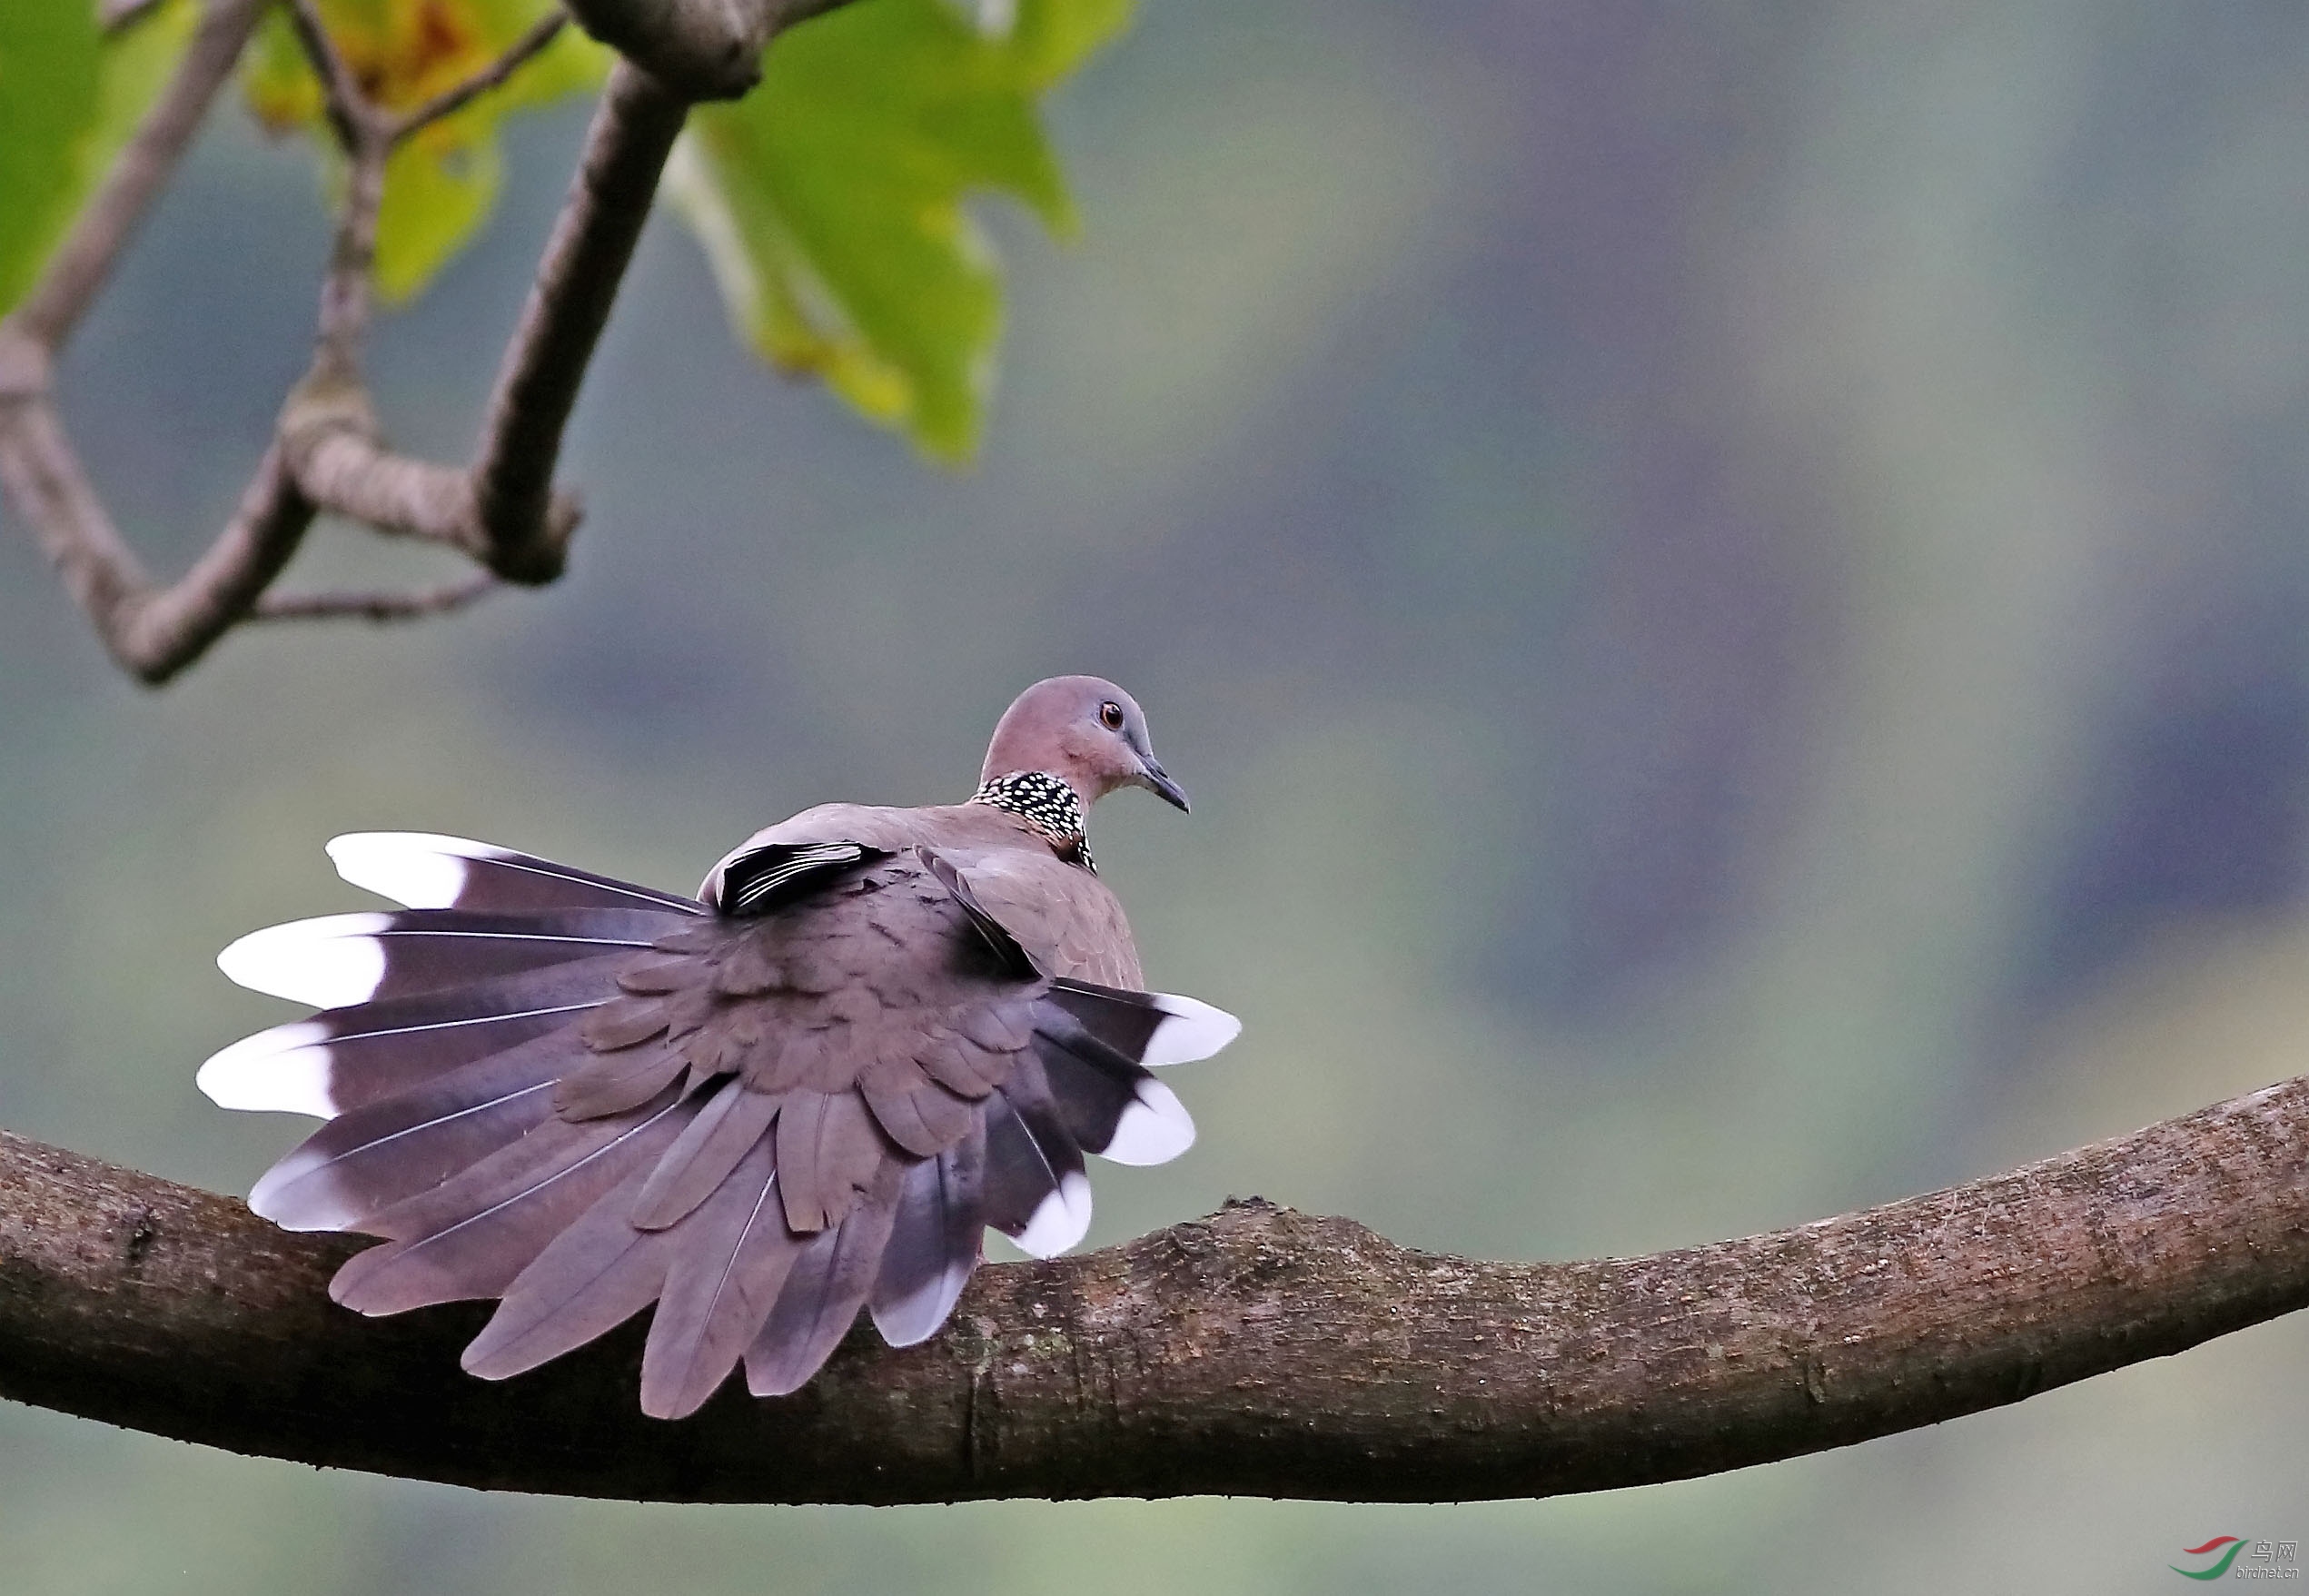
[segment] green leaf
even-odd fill
[[[486,127],[477,131],[456,129],[431,148],[421,134],[390,157],[380,207],[373,277],[380,298],[390,303],[409,300],[475,235],[492,210],[501,178],[501,159],[496,140]]]
[[[1065,5],[1030,5],[1017,7],[1010,32],[1011,46],[1027,80],[1038,90],[1049,89],[1072,73],[1102,45],[1118,35],[1128,23],[1134,0],[1075,0]]]
[[[968,194],[987,190],[1016,197],[1061,236],[1073,231],[1075,217],[1040,121],[1037,98],[1125,25],[1131,0],[986,0],[973,15],[943,0],[870,0],[798,27],[772,45],[761,87],[743,101],[697,110],[668,177],[669,195],[702,242],[740,337],[784,370],[819,375],[867,417],[905,429],[927,453],[956,461],[970,456],[979,438],[1001,326],[1000,274],[992,247],[963,206]]]
[[[506,114],[599,86],[610,55],[572,26],[502,84],[459,113],[419,132],[390,158],[379,216],[374,279],[380,296],[389,302],[408,300],[472,240],[493,209],[502,173],[497,127]],[[364,92],[390,111],[411,110],[486,67],[550,8],[553,0],[321,0],[322,23]],[[307,131],[322,151],[332,203],[342,190],[342,162],[322,122],[323,94],[283,14],[275,11],[257,36],[244,73],[243,87],[253,112],[270,128]]]
[[[93,0],[6,0],[0,4],[0,314],[14,307],[36,280],[38,272],[164,83],[197,19],[192,0],[173,0],[109,39],[100,30]]]
[[[39,267],[70,215],[75,150],[94,124],[99,106],[101,38],[93,5],[77,0],[64,4],[25,4],[0,5],[0,311],[12,306],[32,284]]]
[[[103,48],[98,114],[94,125],[82,141],[76,158],[76,180],[81,195],[93,192],[173,74],[199,20],[200,8],[195,0],[171,0],[106,39]]]

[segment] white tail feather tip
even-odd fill
[[[332,839],[325,847],[341,877],[348,882],[412,908],[444,908],[453,907],[468,876],[464,860],[502,857],[508,850],[491,845],[435,834],[388,832],[349,833]]]
[[[312,1022],[300,1022],[255,1034],[220,1051],[202,1064],[195,1079],[201,1091],[221,1107],[246,1111],[301,1113],[328,1119],[338,1112],[330,1093],[327,1027]]]
[[[1155,994],[1165,1016],[1150,1037],[1139,1063],[1153,1067],[1198,1061],[1214,1056],[1240,1035],[1243,1022],[1230,1013],[1192,997],[1171,994]]]
[[[1057,1186],[1037,1206],[1026,1230],[1015,1240],[1017,1246],[1031,1256],[1042,1259],[1055,1257],[1079,1244],[1087,1231],[1092,1218],[1091,1189],[1085,1175],[1071,1169],[1061,1176]]]
[[[253,1186],[248,1201],[251,1212],[287,1230],[310,1232],[343,1229],[362,1216],[358,1210],[341,1202],[322,1202],[310,1189],[298,1193],[294,1205],[282,1203],[282,1195],[315,1173],[327,1160],[302,1147],[279,1162]]]
[[[323,1008],[343,1007],[368,1000],[382,980],[387,960],[375,934],[388,927],[391,917],[379,913],[327,917],[265,928],[241,937],[218,954],[218,967],[228,977],[244,987]]]
[[[1111,1140],[1102,1155],[1114,1162],[1128,1165],[1151,1165],[1168,1162],[1186,1151],[1194,1142],[1195,1129],[1192,1117],[1175,1094],[1157,1081],[1141,1080],[1135,1099],[1118,1117]]]

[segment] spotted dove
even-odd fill
[[[462,1364],[489,1380],[517,1374],[590,1341],[654,1303],[639,1384],[645,1412],[675,1418],[697,1410],[741,1361],[757,1396],[794,1392],[825,1363],[864,1304],[891,1345],[924,1341],[946,1322],[992,1227],[1045,1258],[1076,1244],[1091,1219],[1085,1152],[1128,1164],[1160,1164],[1191,1145],[1194,1123],[1149,1067],[1209,1057],[1240,1031],[1235,1018],[1194,999],[1145,991],[1133,936],[1084,843],[1086,807],[1120,786],[1144,786],[1184,810],[1185,797],[1153,757],[1141,709],[1111,682],[1069,676],[1030,688],[1001,719],[973,798],[927,808],[820,806],[758,833],[716,866],[693,900],[493,847],[426,834],[355,833],[328,845],[343,877],[407,907],[281,925],[241,938],[218,961],[233,981],[323,1010],[241,1041],[206,1061],[198,1083],[221,1106],[315,1114],[328,1122],[257,1182],[250,1205],[286,1229],[355,1231],[384,1239],[347,1262],[330,1285],[336,1301],[372,1315],[466,1297],[500,1300]]]

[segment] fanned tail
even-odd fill
[[[581,1345],[654,1303],[640,1387],[644,1411],[666,1418],[694,1413],[742,1363],[756,1394],[791,1393],[817,1373],[866,1306],[890,1345],[927,1340],[947,1321],[993,1227],[1044,1258],[1077,1245],[1092,1219],[1085,1153],[1137,1165],[1171,1159],[1193,1143],[1193,1120],[1152,1069],[1214,1054],[1240,1030],[1234,1017],[1194,999],[1050,977],[944,856],[926,847],[900,855],[855,843],[772,844],[741,852],[716,874],[734,913],[481,843],[413,833],[358,833],[330,844],[342,875],[406,907],[277,926],[235,941],[219,962],[241,984],[322,1008],[223,1048],[201,1066],[200,1086],[223,1106],[311,1114],[327,1121],[256,1183],[251,1207],[289,1229],[360,1231],[383,1239],[338,1271],[331,1295],[362,1313],[387,1313],[461,1298],[501,1299],[462,1361],[477,1376],[507,1378]],[[931,923],[956,939],[952,994],[907,991],[907,1021],[855,1057],[832,1033],[868,1009],[776,1007],[798,993],[816,1001],[857,970],[832,959],[840,935],[790,917],[807,902],[926,884],[927,875],[960,907]]]

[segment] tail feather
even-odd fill
[[[1081,1241],[1092,1218],[1092,1196],[1079,1145],[1066,1128],[1050,1095],[1037,1060],[1021,1056],[1011,1080],[994,1093],[987,1105],[985,1190],[986,1223],[1004,1233],[1032,1256],[1049,1258],[1065,1252]]]
[[[621,952],[607,958],[582,959],[519,975],[402,998],[336,1009],[255,1034],[220,1051],[203,1064],[196,1079],[202,1090],[219,1105],[232,1108],[308,1113],[327,1118],[400,1095],[459,1066],[494,1055],[571,1023],[581,1013],[618,996],[616,975],[629,956]]]
[[[529,915],[487,915],[449,908],[333,916],[276,926],[243,936],[219,954],[218,965],[236,984],[322,1008],[338,1008],[451,988],[616,952],[647,950],[657,938],[691,921],[675,910],[564,909]]]
[[[509,1284],[493,1316],[460,1358],[462,1368],[479,1377],[496,1381],[524,1372],[604,1334],[655,1300],[663,1286],[677,1242],[669,1233],[638,1231],[626,1220],[632,1200],[650,1171],[638,1160],[630,1173],[534,1254]]]
[[[907,1346],[926,1340],[944,1324],[980,1258],[984,1210],[985,1134],[976,1126],[940,1155],[913,1163],[903,1176],[890,1237],[883,1254],[870,1304],[877,1328],[890,1346]]]
[[[897,1164],[886,1162],[877,1173],[873,1189],[861,1195],[839,1224],[819,1232],[804,1245],[763,1327],[745,1354],[748,1389],[758,1396],[790,1394],[815,1374],[846,1335],[872,1289],[895,1217],[899,1173]]]
[[[1064,1009],[1082,1026],[1131,1061],[1153,1067],[1201,1060],[1217,1053],[1241,1034],[1241,1022],[1234,1016],[1200,1000],[1174,994],[1133,991],[1068,979],[1055,980],[1043,1003]]]
[[[652,1319],[642,1369],[641,1406],[651,1416],[679,1418],[695,1411],[719,1387],[759,1333],[804,1249],[807,1240],[788,1230],[775,1190],[774,1143],[767,1135],[758,1138],[716,1193],[668,1233],[679,1237],[666,1285]]]
[[[968,1100],[929,1079],[917,1066],[883,1072],[871,1069],[864,1074],[858,1087],[884,1132],[905,1151],[917,1156],[934,1156],[967,1132],[976,1112]]]
[[[1174,1159],[1194,1144],[1194,1120],[1175,1095],[1151,1074],[1055,1009],[1038,1025],[1034,1044],[1059,1117],[1085,1151],[1125,1165],[1155,1165]]]
[[[606,1054],[593,1055],[580,1039],[575,1056],[580,1058],[555,1085],[553,1095],[556,1111],[570,1120],[590,1120],[622,1115],[652,1099],[689,1066],[688,1051],[679,1044],[661,1036],[639,1046]]]
[[[736,1079],[728,1079],[707,1102],[657,1165],[648,1183],[638,1193],[630,1222],[641,1229],[663,1229],[679,1223],[728,1180],[758,1148],[766,1161],[773,1157],[768,1133],[778,1106],[778,1099],[751,1090]],[[775,1163],[764,1166],[765,1183]]]
[[[443,1185],[376,1214],[368,1227],[393,1242],[358,1254],[341,1269],[330,1287],[335,1301],[367,1314],[389,1313],[440,1302],[500,1295],[549,1243],[626,1178],[650,1166],[682,1127],[686,1105],[670,1088],[659,1101],[623,1117],[575,1124],[550,1117],[534,1130]]]
[[[694,917],[706,911],[696,900],[618,880],[489,844],[432,834],[367,831],[332,838],[326,848],[342,879],[411,908],[455,909],[502,913],[568,908],[661,907]]]
[[[436,1187],[531,1132],[551,1116],[550,1088],[575,1050],[568,1037],[545,1036],[447,1073],[404,1095],[348,1112],[317,1130],[260,1179],[250,1197],[253,1211],[293,1230],[363,1229],[379,1212]]]

